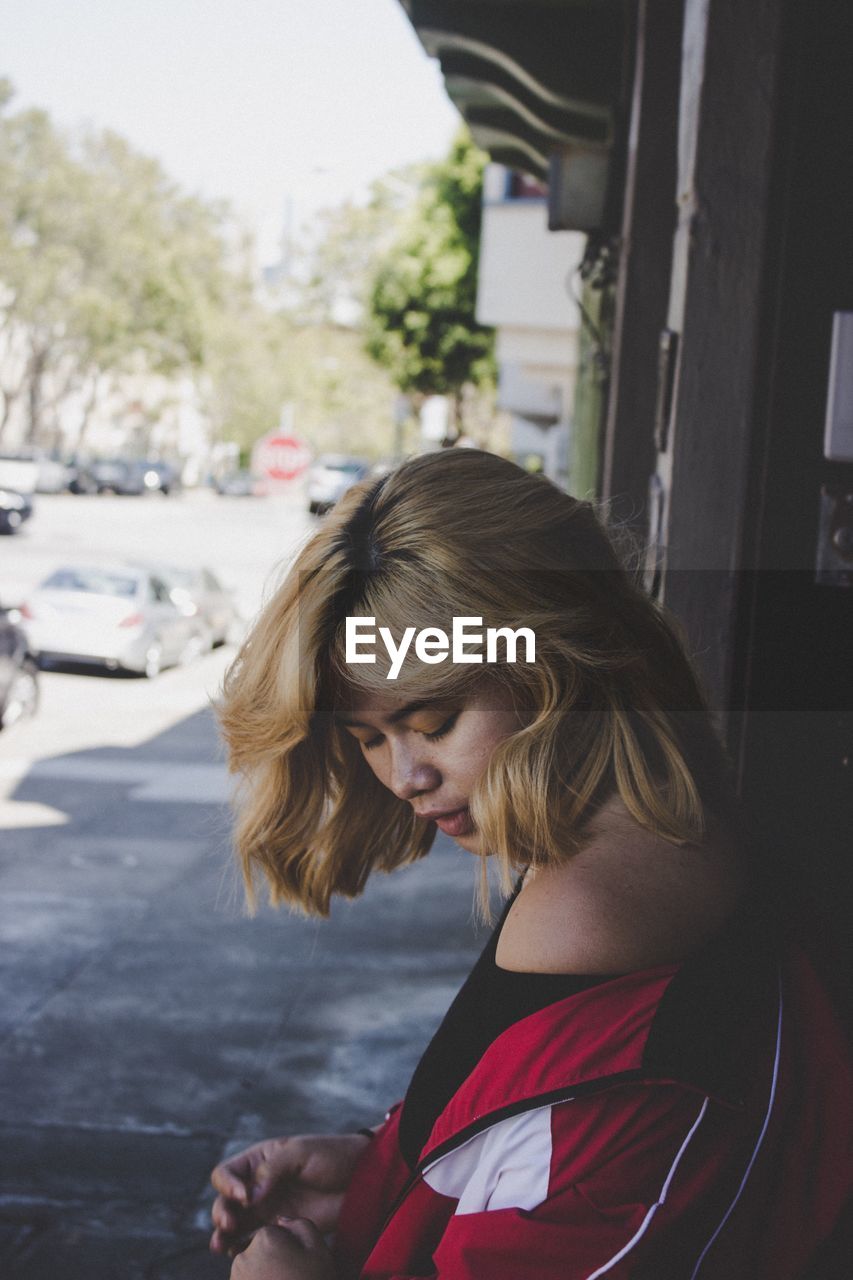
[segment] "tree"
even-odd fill
[[[356,328],[327,325],[301,325],[294,328],[288,344],[287,365],[289,388],[288,398],[295,404],[298,431],[317,451],[355,453],[376,459],[395,453],[395,429],[393,417],[394,388],[387,373],[370,360],[364,350],[362,332]]]
[[[363,326],[369,307],[369,298],[381,257],[389,251],[426,178],[428,166],[422,163],[399,167],[372,181],[364,204],[349,200],[339,206],[323,210],[315,217],[307,242],[299,246],[294,277],[296,299],[294,313],[302,324]]]
[[[67,135],[41,110],[10,110],[11,87],[0,80],[0,437],[14,410],[32,444],[81,446],[99,411],[133,423],[139,445],[164,411],[186,393],[189,377],[215,441],[233,441],[245,449],[277,425],[284,403],[294,404],[296,430],[318,448],[385,455],[401,446],[393,412],[395,386],[420,393],[451,390],[461,405],[491,372],[491,334],[473,320],[483,158],[463,134],[444,164],[407,166],[373,182],[366,204],[350,203],[317,218],[306,258],[287,287],[288,311],[259,290],[251,246],[226,206],[187,195],[169,178],[158,161],[135,151],[123,138],[107,130]],[[369,359],[363,340],[369,325],[369,348],[381,363]],[[398,316],[390,304],[402,292]]]
[[[28,401],[28,440],[46,442],[46,418],[71,392],[87,394],[80,439],[102,386],[130,370],[169,375],[203,366],[211,318],[228,293],[229,274],[223,231],[224,209],[183,194],[168,178],[157,161],[133,151],[123,139],[110,132],[91,133],[73,141],[55,128],[45,111],[1,112],[11,96],[7,83],[0,88],[0,390],[3,395],[0,431],[7,422],[11,408],[24,395]]]
[[[474,144],[465,128],[457,134],[447,159],[426,169],[421,191],[397,238],[378,263],[369,296],[367,351],[387,368],[400,391],[417,396],[450,393],[459,409],[465,385],[488,386],[494,379],[494,330],[478,323],[475,315],[481,215],[482,181],[486,157]]]
[[[62,225],[62,220],[78,203],[82,175],[71,162],[46,113],[33,110],[3,120],[0,142],[0,280],[2,284],[2,316],[0,322],[5,357],[2,381],[4,425],[14,403],[27,392],[31,418],[38,419],[42,406],[44,381],[53,345],[64,338],[67,327],[61,299],[64,293],[73,293],[78,280],[77,253]],[[6,81],[3,96],[4,108],[12,93]]]
[[[201,380],[203,402],[213,427],[215,440],[235,442],[247,452],[257,439],[275,427],[288,392],[286,365],[289,326],[283,317],[265,310],[257,303],[249,281],[236,278],[230,281],[227,296],[209,313],[205,356]]]
[[[134,152],[125,140],[109,131],[84,138],[80,157],[89,185],[90,204],[82,213],[89,239],[79,291],[66,310],[69,332],[76,342],[75,352],[78,380],[90,385],[89,407],[95,405],[100,385],[134,369],[168,378],[183,371],[198,372],[204,367],[214,316],[221,310],[232,286],[223,235],[224,208],[185,195],[168,179],[157,161]],[[88,417],[84,412],[78,444],[84,436]]]

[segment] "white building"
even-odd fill
[[[48,450],[63,458],[78,451],[86,455],[165,458],[182,466],[186,483],[197,483],[210,467],[213,426],[197,380],[190,375],[178,373],[168,377],[147,371],[141,358],[138,369],[88,380],[76,388],[62,367],[46,375],[42,388],[42,430],[36,443],[38,453]],[[10,326],[0,340],[0,369],[4,387],[14,387],[24,376],[29,350],[23,333]],[[0,445],[6,453],[29,449],[34,443],[28,440],[29,409],[26,386],[9,404]]]
[[[496,350],[499,372],[499,407],[512,415],[511,448],[517,462],[531,466],[540,465],[547,475],[564,485],[567,481],[572,408],[577,364],[579,313],[571,288],[571,277],[582,256],[586,239],[584,233],[547,230],[546,191],[537,182],[493,163],[486,169],[478,288],[477,319],[497,329]]]

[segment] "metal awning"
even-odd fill
[[[439,60],[448,94],[468,124],[476,142],[498,162],[548,181],[552,194],[551,225],[590,231],[603,211],[609,158],[615,138],[617,106],[620,98],[624,42],[623,5],[617,0],[400,0],[426,51]]]

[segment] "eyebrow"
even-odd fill
[[[394,724],[432,704],[429,700],[420,700],[408,703],[387,717],[387,723]],[[357,720],[348,719],[336,716],[335,720],[339,724],[346,727],[357,727],[370,729],[375,727]]]

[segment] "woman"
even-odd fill
[[[806,956],[769,908],[704,697],[673,619],[646,597],[623,565],[592,507],[493,455],[467,450],[426,455],[350,492],[307,546],[262,614],[227,677],[220,714],[233,768],[244,780],[235,838],[251,900],[261,871],[273,900],[326,915],[332,893],[359,894],[373,869],[389,870],[425,855],[440,828],[479,859],[481,903],[487,906],[487,862],[495,863],[509,900],[489,944],[428,1048],[405,1096],[376,1128],[359,1134],[271,1139],[217,1166],[212,1249],[234,1253],[233,1280],[390,1280],[426,1275],[447,1280],[593,1280],[597,1275],[714,1280],[801,1277],[838,1225],[849,1186],[849,1068],[837,1019]],[[443,653],[455,619],[518,636],[518,649],[478,643]],[[366,662],[347,643],[353,617],[383,637]],[[522,628],[535,637],[534,657],[521,646]]]

